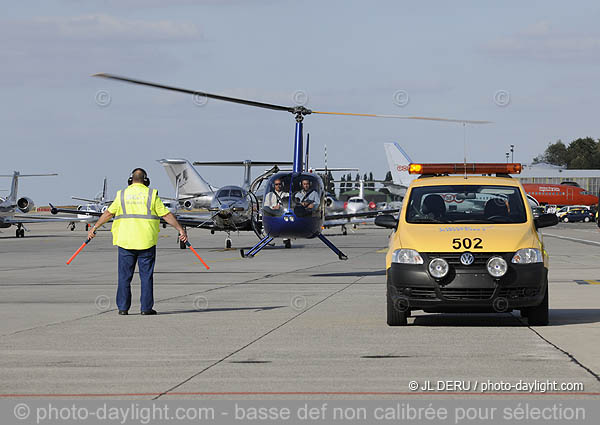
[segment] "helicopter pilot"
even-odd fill
[[[288,195],[287,193],[283,191],[283,182],[279,179],[274,180],[274,191],[269,192],[265,197],[264,205],[272,209],[277,210],[284,208],[287,203]]]
[[[319,195],[315,190],[311,189],[311,182],[307,179],[302,179],[302,190],[299,191],[294,195],[294,199],[296,202],[307,210],[312,211],[318,208],[320,202]]]

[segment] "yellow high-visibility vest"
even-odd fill
[[[108,209],[114,216],[112,228],[113,244],[126,249],[143,250],[156,245],[158,238],[160,218],[169,212],[158,197],[157,190],[149,188],[140,183],[134,183],[125,189],[118,191],[115,199]]]

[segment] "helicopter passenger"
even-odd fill
[[[302,190],[295,193],[294,198],[295,202],[303,207],[308,211],[311,212],[317,209],[320,203],[319,194],[315,190],[311,188],[311,182],[307,179],[302,179]]]
[[[284,208],[287,203],[287,200],[289,197],[287,193],[283,191],[283,182],[279,179],[274,180],[274,190],[270,192],[265,196],[264,205],[269,208],[276,210]]]

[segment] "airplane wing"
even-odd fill
[[[211,230],[215,228],[214,222],[211,215],[207,214],[196,214],[188,213],[190,214],[173,213],[179,223],[183,226],[196,228],[211,229]]]
[[[10,224],[21,224],[36,223],[59,222],[65,222],[69,223],[74,222],[86,222],[91,220],[87,218],[65,217],[59,217],[37,216],[15,216],[11,217],[3,217],[3,223]]]
[[[212,229],[214,228],[214,223],[211,216],[207,214],[186,214],[174,213],[174,215],[182,226],[199,228]],[[50,204],[51,208],[51,213],[54,214],[63,213],[79,215],[89,215],[91,220],[92,217],[99,217],[104,213],[95,211],[83,211],[70,209],[58,208],[55,207]],[[166,222],[161,219],[161,224],[166,224]],[[87,219],[79,219],[83,221]]]
[[[366,220],[370,221],[380,214],[393,214],[398,213],[401,209],[387,209],[383,210],[369,211],[357,213],[347,214],[343,213],[326,215],[325,220],[323,224],[324,227],[329,227],[340,226],[352,223],[364,222]]]
[[[368,211],[356,213],[346,214],[345,213],[326,215],[324,220],[343,219],[347,219],[361,217],[374,217],[381,214],[391,214],[398,213],[401,209],[387,209],[383,210]]]
[[[89,199],[78,197],[72,196],[71,198],[75,200],[77,200],[91,203],[93,204],[100,203],[104,204],[109,205],[113,202],[112,200],[104,201],[101,202],[97,200]]]

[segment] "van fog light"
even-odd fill
[[[440,279],[444,277],[448,274],[449,268],[448,264],[445,259],[439,258],[435,258],[430,261],[428,268],[430,275],[436,279]]]
[[[506,274],[507,270],[507,262],[503,258],[499,257],[491,257],[487,263],[487,269],[490,275],[495,278],[499,278]]]

